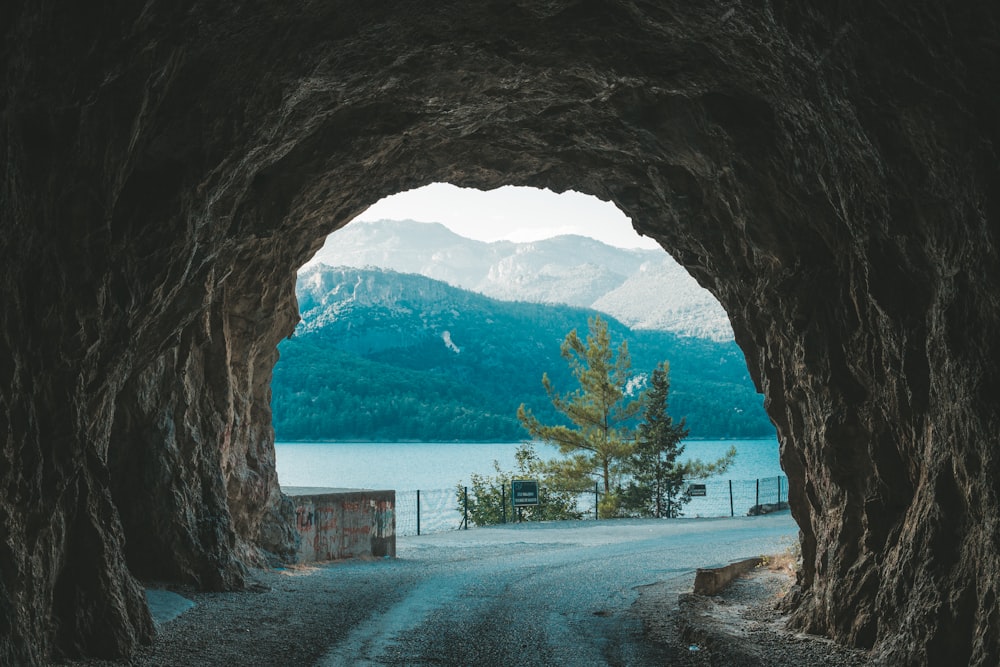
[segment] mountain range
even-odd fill
[[[441,224],[391,220],[355,221],[330,236],[326,244],[307,265],[349,266],[357,268],[374,267],[421,275],[498,299],[594,308],[637,330],[657,330],[719,341],[732,340],[733,336],[727,315],[718,302],[663,250],[620,249],[583,236],[565,235],[528,243],[506,241],[482,242],[457,235]]]
[[[633,368],[641,379],[663,360],[671,362],[670,413],[686,417],[693,437],[773,437],[774,432],[748,374],[743,356],[734,342],[682,336],[674,332],[634,328],[589,308],[496,299],[423,276],[375,268],[364,269],[318,265],[300,272],[297,289],[302,319],[293,336],[281,343],[272,383],[273,422],[278,440],[342,440],[511,441],[527,437],[514,415],[523,402],[543,421],[555,424],[559,419],[540,381],[546,372],[559,392],[575,390],[575,382],[559,348],[569,330],[586,335],[589,319],[600,315],[607,321],[614,345],[627,341]]]

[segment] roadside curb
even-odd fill
[[[710,568],[697,568],[693,592],[696,595],[714,595],[721,591],[735,578],[757,567],[761,562],[761,557],[735,561],[725,566]]]

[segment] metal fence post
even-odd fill
[[[502,483],[501,486],[501,501],[502,519],[502,523],[506,525],[506,484]]]
[[[595,519],[599,519],[599,483],[595,481]]]
[[[464,526],[465,530],[468,530],[468,490],[467,485],[464,489]]]
[[[417,535],[420,536],[420,490],[416,490],[416,519]]]
[[[760,503],[759,494],[759,479],[760,478],[756,479],[756,491],[755,506],[759,508]]]
[[[779,476],[778,479],[778,496],[777,501],[780,506],[781,500],[781,476]]]
[[[729,480],[729,493],[730,499],[731,517],[734,517],[734,510],[733,495],[732,480]]]

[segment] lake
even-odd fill
[[[471,473],[494,475],[493,460],[497,460],[504,471],[514,470],[516,449],[521,443],[390,443],[298,442],[294,443],[276,443],[277,471],[280,484],[285,487],[300,486],[409,490],[452,489],[460,482],[468,485]],[[777,439],[758,440],[688,441],[682,459],[697,458],[707,461],[718,459],[731,446],[736,446],[738,452],[733,468],[719,479],[746,480],[775,477],[783,474],[779,462]],[[552,458],[559,453],[555,447],[536,443],[535,450],[541,458]]]

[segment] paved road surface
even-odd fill
[[[322,571],[321,576],[335,577],[339,589],[359,594],[359,587],[371,586],[376,611],[333,640],[319,665],[640,665],[661,664],[662,657],[642,639],[640,622],[628,612],[641,586],[666,581],[679,593],[692,589],[695,568],[723,564],[737,559],[784,551],[798,533],[788,512],[760,517],[664,521],[642,520],[532,524],[398,538],[396,561],[341,564]]]

